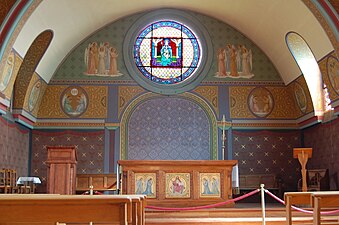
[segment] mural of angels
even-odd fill
[[[228,44],[223,48],[218,48],[217,59],[218,71],[216,72],[215,77],[220,78],[246,78],[248,79],[254,77],[254,75],[252,72],[253,65],[252,64],[252,49],[247,49],[245,45],[240,45],[236,46],[232,44]]]
[[[119,55],[116,49],[107,42],[103,42],[99,43],[95,42],[91,42],[85,50],[84,57],[84,62],[86,66],[86,70],[84,73],[85,75],[94,76],[112,76],[114,77],[124,75],[118,71],[118,66],[117,59]]]

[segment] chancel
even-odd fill
[[[306,223],[338,223],[339,195],[338,167],[339,43],[339,3],[335,0],[263,0],[257,1],[239,0],[135,1],[104,0],[100,1],[66,0],[6,0],[0,2],[0,224],[224,224],[265,224],[273,221],[277,224]],[[292,204],[314,209],[314,213]]]

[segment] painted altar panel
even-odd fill
[[[204,205],[225,201],[232,198],[232,167],[237,164],[237,160],[149,160],[119,160],[118,162],[122,169],[122,194],[134,194],[147,191],[147,184],[143,183],[152,176],[152,192],[156,196],[153,198],[148,198],[148,204],[156,206],[182,207]],[[223,206],[228,207],[233,206],[233,203]]]

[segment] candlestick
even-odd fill
[[[226,123],[225,119],[225,115],[223,115],[222,120],[222,158],[224,161],[225,157],[225,121]]]
[[[117,182],[116,180],[117,184],[118,185],[116,185],[118,193],[119,193],[120,184],[119,169],[119,165],[117,162],[116,174],[117,172]]]

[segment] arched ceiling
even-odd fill
[[[334,50],[328,37],[316,18],[301,0],[231,0],[184,0],[168,0],[164,1],[148,0],[127,0],[123,1],[113,0],[102,0],[98,1],[88,0],[43,0],[27,21],[20,33],[13,47],[21,56],[25,55],[30,45],[37,36],[46,29],[51,29],[54,33],[54,37],[48,49],[37,68],[37,72],[45,81],[49,82],[55,71],[66,55],[80,42],[89,35],[103,26],[120,18],[139,12],[153,10],[161,8],[174,8],[195,11],[218,19],[232,26],[244,34],[260,47],[271,60],[279,72],[286,85],[302,74],[286,46],[285,39],[286,32],[294,31],[303,36],[311,48],[317,60]]]

